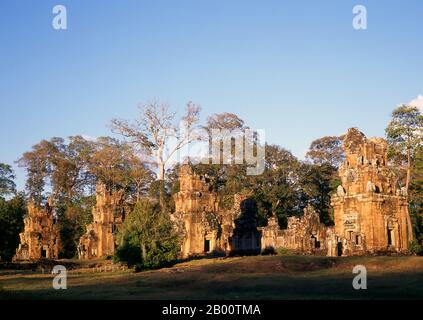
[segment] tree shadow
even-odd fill
[[[258,229],[258,210],[256,201],[251,198],[246,198],[240,202],[240,215],[234,220],[235,228],[233,232],[233,235],[230,240],[232,245],[231,247],[230,256],[250,255],[258,255],[261,251],[261,234]]]

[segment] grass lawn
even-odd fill
[[[85,268],[70,272],[67,280],[68,290],[53,290],[52,285],[53,275],[27,271],[1,271],[0,276],[0,298],[5,299],[423,299],[423,257],[341,257],[337,258],[306,256],[249,256],[243,257],[202,259],[181,263],[165,269],[135,273],[130,270],[109,272],[93,272]],[[353,277],[352,270],[354,266],[360,264],[367,267],[367,290],[354,290],[352,286]]]

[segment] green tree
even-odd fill
[[[15,176],[11,166],[3,163],[0,163],[0,197],[2,197],[7,196],[16,192],[16,186],[14,182]]]
[[[86,187],[93,183],[93,177],[88,168],[88,159],[93,152],[94,146],[93,142],[86,140],[80,136],[69,137],[67,144],[62,138],[55,138],[51,139],[52,147],[52,151],[48,159],[51,164],[50,181],[52,188],[53,197],[57,201],[66,203],[71,202],[80,198],[85,194]]]
[[[19,234],[23,229],[23,219],[26,213],[26,204],[24,198],[22,194],[17,194],[15,197],[7,201],[1,198],[0,199],[0,255],[1,259],[7,261],[11,260],[14,255],[19,243]]]
[[[125,220],[118,234],[118,241],[119,245],[116,251],[115,258],[119,261],[124,262],[131,266],[136,264],[143,269],[158,268],[169,264],[177,258],[179,247],[178,239],[171,222],[169,214],[163,211],[157,202],[153,202],[143,197],[135,206],[133,210]]]
[[[313,163],[318,165],[327,164],[337,169],[344,160],[345,159],[345,155],[342,149],[342,142],[343,136],[327,136],[314,140],[311,144],[309,150],[306,155],[306,158],[311,160]]]
[[[51,195],[61,229],[61,239],[63,244],[62,257],[74,257],[76,250],[76,246],[80,236],[85,230],[86,216],[90,216],[92,204],[88,204],[94,191],[94,186],[97,181],[103,182],[109,190],[124,189],[128,198],[134,202],[146,193],[150,183],[154,178],[153,172],[136,156],[132,147],[127,143],[108,137],[101,137],[94,141],[89,141],[80,136],[74,136],[67,139],[54,137],[49,140],[44,140],[33,146],[31,151],[24,153],[18,164],[27,169],[27,180],[26,187],[28,196],[38,204],[44,201],[47,195],[46,189],[51,191]]]
[[[77,255],[77,246],[78,246],[80,237],[86,232],[86,225],[92,222],[92,209],[96,202],[95,195],[87,196],[76,199],[69,203],[63,206],[59,206],[58,210],[60,232],[62,244],[60,254],[60,258],[75,258]]]
[[[90,155],[93,151],[93,143],[86,140],[79,136],[68,138],[67,144],[63,138],[58,137],[54,137],[49,140],[44,140],[33,146],[31,151],[25,152],[18,162],[20,166],[26,168],[27,172],[27,178],[26,187],[28,196],[39,204],[45,197],[44,193],[46,186],[50,187],[52,196],[55,202],[65,203],[80,197],[84,194],[86,188],[93,180],[88,170],[88,160]]]
[[[333,211],[330,204],[330,198],[331,194],[341,182],[338,173],[338,168],[345,159],[345,154],[342,148],[342,141],[345,136],[326,136],[315,140],[311,144],[309,150],[306,155],[306,159],[309,161],[302,164],[299,171],[299,182],[301,189],[301,198],[302,203],[310,203],[319,213],[320,219],[325,225],[333,225]]]
[[[423,244],[423,147],[419,147],[415,153],[413,164],[412,174],[409,193],[409,203],[410,215],[413,222],[414,236],[418,243],[422,246]],[[423,252],[423,248],[421,248],[421,252]]]
[[[49,141],[43,140],[41,142],[33,146],[31,151],[25,152],[22,157],[18,161],[18,165],[25,168],[27,172],[26,189],[28,197],[38,205],[44,200],[44,190],[47,178],[51,172],[51,164],[49,160],[49,156],[51,153],[52,145]]]
[[[301,214],[302,210],[302,205],[300,202],[300,189],[298,183],[299,179],[298,174],[298,170],[300,163],[296,157],[289,151],[276,145],[266,145],[265,154],[265,170],[263,174],[251,177],[251,187],[253,191],[253,195],[258,205],[258,209],[259,225],[265,225],[268,217],[273,214],[277,216],[281,228],[286,228],[288,216]]]
[[[302,163],[298,171],[301,199],[301,204],[311,204],[319,214],[321,222],[327,225],[333,225],[333,214],[330,202],[331,194],[340,183],[340,179],[336,176],[336,172],[330,163],[324,163],[319,165],[307,163]]]
[[[126,188],[130,182],[130,163],[129,159],[131,152],[129,145],[121,142],[117,139],[108,137],[99,137],[96,142],[94,149],[88,161],[88,170],[95,176],[97,181],[100,181],[106,185],[109,190],[112,190]]]
[[[385,130],[389,147],[389,158],[398,165],[404,166],[406,170],[406,176],[405,187],[408,192],[411,180],[414,155],[418,147],[422,145],[423,133],[423,116],[417,107],[401,105],[392,112],[392,118]]]

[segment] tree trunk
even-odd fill
[[[407,199],[408,197],[409,187],[411,179],[411,167],[412,169],[411,160],[411,147],[410,143],[408,143],[407,148],[407,170],[406,185],[406,189]],[[407,220],[408,228],[408,240],[411,241],[412,241],[413,237],[413,229],[411,219],[411,218],[408,214]]]
[[[407,149],[407,168],[406,185],[406,189],[408,195],[408,193],[411,177],[411,148],[410,144],[408,144]]]
[[[146,256],[146,248],[144,243],[142,241],[141,246],[141,250],[143,264],[145,262]]]
[[[158,178],[160,186],[159,184],[160,191],[159,189],[160,205],[160,206],[163,211],[164,207],[164,182],[165,170],[163,161],[159,161],[161,162],[158,162],[159,170],[159,174]]]
[[[162,162],[158,162],[159,171],[158,180],[164,180],[165,172],[164,163]]]

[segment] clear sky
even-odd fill
[[[243,118],[250,127],[265,129],[267,142],[280,144],[302,159],[312,140],[325,135],[338,135],[357,125],[367,136],[383,136],[392,109],[401,103],[406,103],[423,93],[423,0],[383,1],[320,1],[244,0],[146,1],[66,0],[44,1],[1,0],[0,5],[0,161],[11,164],[40,140],[58,136],[64,137],[80,134],[94,137],[111,134],[107,124],[115,117],[131,119],[136,116],[138,103],[158,98],[181,110],[186,102],[191,100],[202,105],[203,118],[213,113],[232,112]],[[357,4],[365,5],[368,12],[368,29],[359,31],[352,29],[352,7]],[[59,31],[52,28],[52,8],[58,4],[66,5],[68,29]],[[23,188],[25,179],[24,172],[17,168],[19,190]]]

